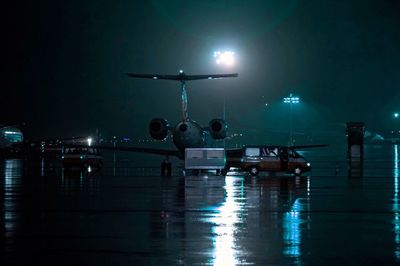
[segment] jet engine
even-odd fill
[[[157,140],[163,140],[168,136],[168,132],[170,128],[168,121],[164,119],[160,118],[155,118],[151,120],[149,124],[149,132],[152,138],[156,139]]]
[[[227,123],[222,119],[212,119],[209,123],[210,135],[211,133],[212,138],[217,139],[222,139],[226,138],[227,132]]]

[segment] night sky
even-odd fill
[[[226,118],[232,131],[254,130],[258,134],[287,128],[288,107],[283,104],[283,98],[291,92],[301,97],[301,104],[295,107],[296,130],[325,130],[349,121],[364,121],[369,129],[378,132],[390,129],[393,125],[392,113],[400,110],[400,0],[355,1],[319,0],[312,1],[288,0],[271,1],[217,0],[187,1],[178,0],[126,1],[71,1],[17,1],[2,7],[1,26],[1,47],[3,62],[1,72],[0,124],[26,123],[25,134],[32,138],[79,135],[99,129],[104,135],[146,136],[148,121],[154,117],[164,117],[174,125],[180,118],[180,97],[179,84],[171,81],[136,80],[126,77],[126,72],[176,74],[182,68],[188,74],[202,74],[239,72],[239,78],[227,80],[200,81],[189,83],[189,116],[204,125],[213,118],[222,116],[224,94],[226,98]],[[234,50],[237,57],[237,64],[231,68],[223,68],[214,64],[213,51],[226,49]]]

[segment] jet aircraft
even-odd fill
[[[188,109],[186,83],[189,81],[209,79],[218,79],[223,78],[238,77],[238,73],[226,74],[194,75],[187,75],[181,69],[178,75],[141,74],[133,73],[127,73],[127,77],[160,80],[170,80],[180,82],[181,94],[181,116],[180,121],[173,126],[164,118],[155,118],[151,120],[148,127],[150,135],[153,139],[160,140],[165,140],[170,133],[172,136],[173,142],[177,149],[161,149],[134,147],[123,147],[95,146],[102,149],[139,152],[162,155],[166,156],[168,161],[168,156],[174,156],[183,159],[186,148],[200,148],[210,146],[210,137],[215,140],[222,140],[226,138],[227,134],[227,124],[225,120],[220,118],[211,119],[208,125],[204,127],[200,125],[189,117],[188,113]]]
[[[172,127],[165,118],[155,118],[151,120],[148,127],[150,135],[153,139],[160,140],[164,140],[171,134],[176,149],[160,149],[140,147],[120,147],[96,145],[94,147],[102,149],[138,152],[161,155],[167,156],[162,165],[162,174],[164,171],[165,163],[169,164],[170,169],[169,157],[173,156],[184,160],[185,148],[204,148],[210,146],[209,140],[209,136],[215,140],[222,140],[226,138],[227,134],[227,124],[225,120],[220,118],[211,119],[207,127],[203,127],[189,117],[188,111],[186,83],[190,81],[206,79],[216,79],[223,78],[238,77],[238,73],[226,74],[194,75],[186,75],[181,69],[178,75],[141,74],[133,73],[127,73],[128,76],[134,78],[140,78],[158,80],[170,80],[180,82],[181,94],[181,119]],[[242,152],[242,148],[237,149],[230,149],[226,150],[226,155],[228,159],[235,157]],[[307,146],[296,146],[292,148],[314,147],[322,145],[309,145]]]

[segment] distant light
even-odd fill
[[[155,76],[152,78],[156,80],[159,78]]]
[[[12,131],[6,131],[3,133],[8,134],[15,134],[13,135],[17,134],[20,134],[20,132]]]
[[[399,113],[395,112],[397,113],[394,113],[394,117],[397,118],[399,117]]]
[[[232,51],[216,51],[215,53],[214,51],[214,56],[216,64],[220,65],[224,65],[229,67],[235,64],[235,57],[234,59],[235,53]]]
[[[87,140],[88,144],[88,146],[91,146],[92,142],[92,138],[90,136]]]
[[[268,105],[268,103],[265,103],[266,108]]]
[[[179,73],[182,74],[183,74],[183,70],[179,70]]]
[[[294,103],[296,104],[300,102],[300,98],[296,96],[294,96],[291,94],[290,93],[289,97],[285,97],[284,99],[284,103]]]

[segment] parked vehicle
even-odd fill
[[[97,148],[91,147],[63,147],[62,150],[61,160],[65,168],[78,167],[87,167],[89,166],[94,167],[98,167],[98,168],[102,167],[103,162],[103,158]]]
[[[222,148],[185,148],[185,169],[190,169],[193,173],[197,173],[201,170],[215,170],[219,173],[223,169],[225,168],[225,164],[226,160],[225,155],[225,150]]]
[[[223,172],[227,172],[232,167],[240,168],[242,170],[247,171],[254,176],[258,175],[260,171],[277,172],[289,172],[299,176],[304,172],[311,170],[310,163],[293,148],[286,146],[246,146],[240,151],[236,151],[236,153],[228,152],[226,166]]]

